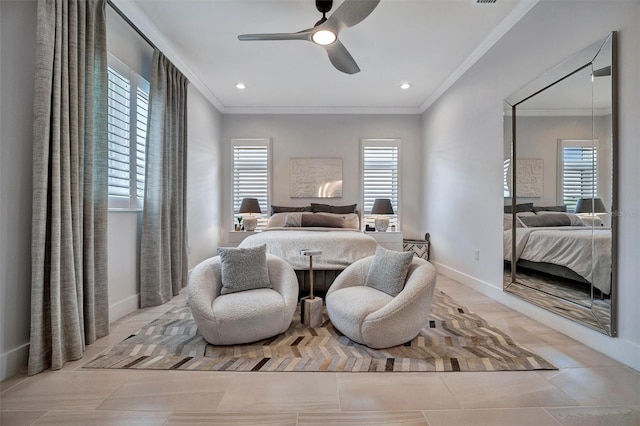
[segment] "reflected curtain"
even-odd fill
[[[156,48],[153,55],[147,140],[144,202],[141,241],[140,277],[141,283],[141,307],[160,305],[168,301],[187,285],[188,262],[186,236],[186,188],[187,168],[186,164],[187,144],[187,93],[188,79]]]
[[[31,330],[28,372],[31,376],[47,368],[60,369],[66,361],[80,359],[85,346],[108,334],[107,254],[107,62],[105,0],[39,0],[37,8],[37,35],[34,110],[33,158],[32,259]]]

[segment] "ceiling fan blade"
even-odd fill
[[[378,5],[381,0],[345,0],[326,21],[323,26],[324,26],[334,29],[336,33],[340,32],[343,28],[351,27],[359,23],[369,16]]]
[[[323,46],[328,54],[330,61],[334,66],[338,70],[348,74],[354,74],[360,72],[360,69],[355,61],[344,45],[338,40],[330,45]]]
[[[281,40],[302,40],[311,41],[312,29],[309,29],[294,33],[277,33],[255,34],[246,34],[238,35],[238,39],[241,41],[258,41]]]

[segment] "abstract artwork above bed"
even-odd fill
[[[342,198],[342,158],[291,158],[289,168],[290,198]]]

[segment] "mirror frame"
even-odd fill
[[[612,166],[611,174],[612,184],[611,207],[611,256],[612,260],[611,271],[611,311],[610,330],[596,327],[590,324],[565,315],[560,316],[616,338],[618,329],[617,314],[617,262],[618,240],[617,234],[618,222],[618,102],[617,53],[617,32],[613,31],[569,58],[526,85],[504,100],[511,108],[511,176],[511,208],[512,214],[511,259],[516,251],[516,214],[517,196],[515,161],[517,157],[516,130],[517,106],[550,87],[590,66],[606,42],[611,38],[611,144]],[[511,284],[519,284],[516,279],[516,267],[512,265],[510,282],[502,287],[506,291]],[[511,293],[515,296],[532,303],[534,303],[516,294]],[[555,313],[560,314],[541,305],[536,305]]]

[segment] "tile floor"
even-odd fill
[[[60,371],[48,371],[29,378],[21,374],[0,383],[0,425],[303,425],[408,425],[461,426],[465,425],[518,426],[574,425],[593,426],[640,425],[640,373],[450,279],[439,275],[438,287],[507,333],[522,345],[543,356],[559,367],[557,371],[452,373],[263,373],[92,370],[81,368],[83,363],[120,341],[185,297],[184,293],[165,306],[139,311],[113,324],[111,335],[88,347],[84,360],[69,363]]]

